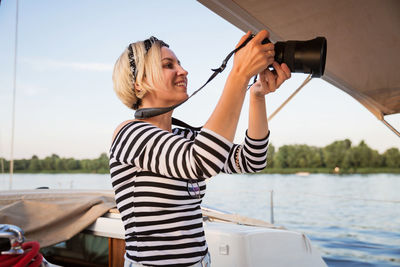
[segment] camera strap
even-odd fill
[[[200,88],[195,91],[186,99],[180,103],[177,104],[172,106],[167,107],[147,108],[143,108],[136,110],[135,114],[135,118],[138,119],[144,119],[160,115],[168,112],[176,108],[181,105],[187,101],[197,93],[201,90],[212,80],[220,73],[224,71],[228,62],[234,53],[235,53],[245,46],[254,36],[250,35],[242,44],[229,53],[225,59],[223,61],[220,67],[216,69],[212,69],[213,73],[206,82],[206,83],[201,86]],[[256,81],[256,78],[253,80]],[[188,127],[191,128],[195,128],[193,127]],[[177,125],[180,126],[182,125]]]

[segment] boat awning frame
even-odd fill
[[[274,42],[284,40],[304,40],[311,39],[317,36],[325,36],[328,40],[328,48],[326,70],[322,79],[347,93],[354,98],[372,113],[396,134],[400,136],[399,132],[383,118],[387,115],[400,113],[400,76],[397,72],[400,68],[400,54],[397,50],[400,46],[400,2],[395,0],[384,0],[380,1],[370,0],[361,1],[357,0],[340,0],[336,1],[322,0],[309,0],[305,1],[285,0],[280,1],[264,0],[197,0],[202,4],[226,20],[245,32],[249,30],[256,32],[266,28],[270,33],[270,39]]]

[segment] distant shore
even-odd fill
[[[370,174],[385,173],[400,174],[400,168],[368,168],[346,169],[341,169],[335,173],[335,170],[330,168],[283,168],[285,169],[277,168],[267,168],[259,173],[266,174],[304,174],[308,173],[313,174],[317,173],[332,174]]]
[[[308,174],[315,174],[319,173],[330,174],[374,174],[383,173],[400,174],[400,168],[368,168],[346,169],[341,169],[335,173],[335,170],[330,168],[267,168],[262,171],[255,174],[298,174],[301,176],[305,176]],[[24,171],[16,171],[13,173],[24,174],[77,174],[82,173],[89,174],[87,173],[98,174],[109,174],[109,170],[102,169],[104,170],[90,171],[81,170],[59,171],[42,171],[34,172],[26,170]]]
[[[390,148],[381,154],[377,151],[371,148],[363,141],[354,146],[349,139],[334,142],[324,147],[319,147],[304,145],[283,145],[276,151],[275,147],[270,143],[267,155],[267,168],[259,173],[266,174],[290,174],[307,175],[313,173],[336,174],[368,174],[387,173],[400,174],[400,150],[397,148]],[[41,159],[35,155],[28,159],[15,159],[12,166],[9,160],[0,157],[0,173],[8,173],[11,167],[15,173],[88,173],[109,174],[109,159],[107,153],[102,153],[98,158],[92,159],[84,159],[66,158],[53,154]]]

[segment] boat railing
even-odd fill
[[[22,254],[25,252],[22,248],[22,243],[23,243],[25,239],[23,230],[16,226],[7,224],[0,224],[0,239],[4,239],[4,240],[8,239],[8,244],[4,244],[5,247],[10,248],[7,250],[3,250],[1,251],[1,255],[9,255]],[[2,241],[2,246],[0,247],[3,247],[3,243]]]

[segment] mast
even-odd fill
[[[10,173],[9,188],[11,191],[12,187],[12,183],[14,164],[14,145],[15,123],[15,115],[16,93],[16,83],[17,61],[17,56],[18,34],[18,18],[19,2],[20,1],[16,0],[16,16],[15,37],[14,58],[14,66],[13,93],[12,114],[12,119],[11,136],[11,140],[10,161]]]

